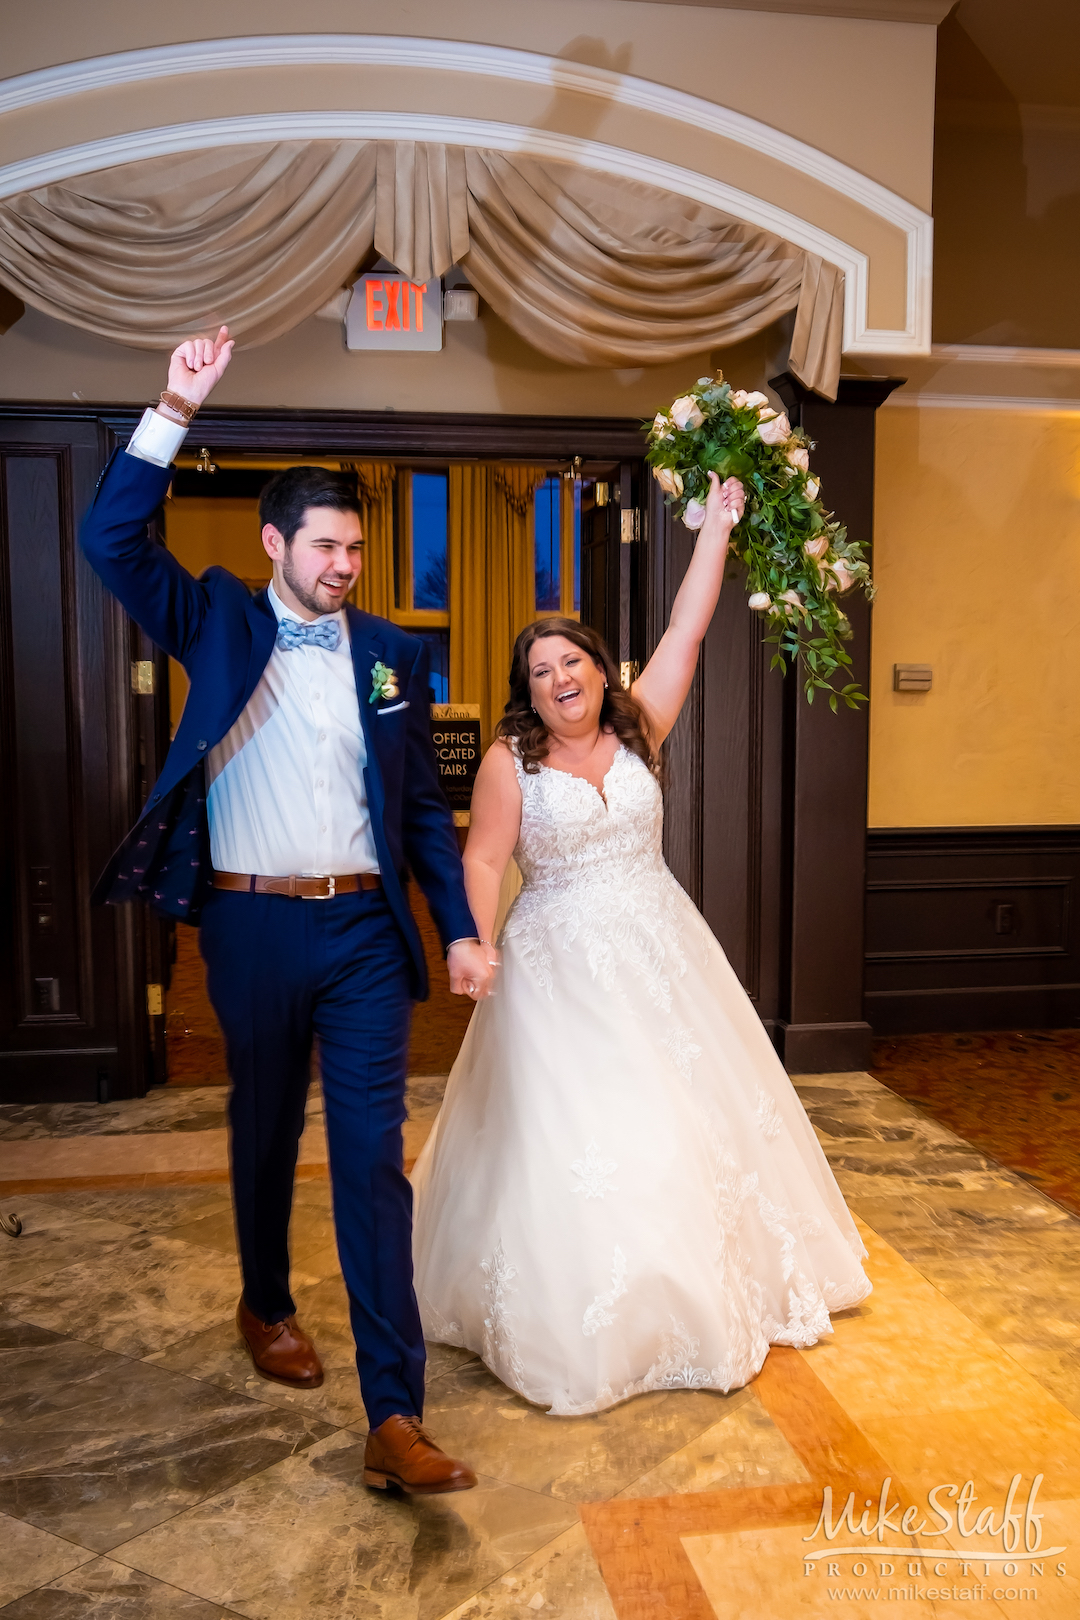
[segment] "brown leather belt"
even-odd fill
[[[218,889],[257,894],[269,894],[313,900],[325,900],[360,890],[371,891],[382,887],[381,877],[377,874],[368,873],[333,876],[280,876],[276,877],[215,871],[213,875],[213,886]]]

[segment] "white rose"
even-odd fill
[[[757,433],[759,437],[766,445],[777,446],[786,442],[791,437],[791,429],[789,421],[785,413],[768,419],[762,412],[762,418],[759,422]]]
[[[806,542],[803,549],[807,556],[816,559],[822,558],[827,552],[829,545],[829,541],[827,536],[822,535],[813,540]]]
[[[792,446],[787,451],[786,458],[789,464],[803,473],[809,473],[809,451],[803,446]]]
[[[688,503],[682,517],[682,521],[685,527],[695,531],[701,528],[705,520],[706,512],[706,505],[692,498]]]
[[[836,583],[829,588],[834,588],[842,593],[851,588],[856,583],[856,576],[850,570],[842,559],[828,565]]]
[[[796,610],[802,610],[805,605],[803,599],[796,590],[788,590],[780,595],[777,599],[778,603],[786,604],[785,611],[790,618]]]
[[[658,413],[654,418],[651,430],[652,434],[658,437],[665,437],[669,436],[667,431],[671,425],[670,418],[663,413]]]
[[[752,593],[748,598],[748,605],[751,609],[759,611],[767,609],[772,606],[771,599],[767,593],[761,592]]]
[[[763,406],[768,407],[768,401],[767,396],[760,392],[753,392],[749,393],[743,390],[736,390],[731,397],[731,403],[736,408],[756,409]]]
[[[695,429],[701,426],[704,421],[704,416],[697,401],[693,396],[688,395],[681,397],[673,402],[670,413],[671,417],[675,424],[680,430]]]
[[[680,474],[672,469],[660,467],[653,467],[653,476],[667,495],[680,496],[683,491],[683,481]]]
[[[819,480],[812,478],[808,478],[804,486],[804,492],[808,501],[813,501],[817,499],[820,488]]]

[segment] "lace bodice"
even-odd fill
[[[528,774],[514,756],[523,800],[521,826],[515,857],[526,886],[565,888],[568,883],[608,884],[628,880],[633,881],[663,865],[662,848],[663,813],[662,796],[656,780],[640,758],[621,745],[604,780],[604,798],[589,781],[544,765],[536,774]]]
[[[522,818],[515,858],[523,877],[523,888],[508,917],[502,938],[515,940],[549,990],[551,934],[558,930],[563,947],[584,946],[592,976],[613,989],[620,964],[645,977],[650,998],[662,1006],[669,1002],[670,976],[683,970],[683,913],[676,906],[681,893],[662,856],[663,802],[659,784],[641,759],[621,744],[604,781],[604,798],[587,780],[544,765],[531,775],[515,760],[522,797]]]

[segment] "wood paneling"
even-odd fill
[[[0,725],[4,767],[0,843],[0,1097],[7,1101],[84,1099],[133,1094],[143,1085],[145,1026],[132,963],[142,944],[137,922],[112,912],[90,911],[91,882],[133,813],[128,693],[130,685],[126,623],[76,550],[75,532],[108,448],[108,437],[95,422],[0,421]]]
[[[1008,827],[1004,828],[871,830],[868,836],[866,924],[866,1014],[876,1034],[1072,1026],[1080,1022],[1080,951],[1074,916],[1080,878],[1080,827]]]

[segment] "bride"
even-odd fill
[[[754,1378],[773,1343],[805,1347],[831,1331],[829,1313],[852,1306],[869,1292],[860,1238],[796,1094],[721,948],[661,858],[662,802],[656,758],[684,703],[721,587],[729,535],[743,508],[742,485],[712,477],[706,516],[667,631],[628,695],[599,635],[569,619],[545,619],[526,627],[515,644],[506,712],[477,776],[464,866],[471,909],[486,943],[492,939],[501,880],[513,853],[525,882],[502,931],[503,972],[499,996],[479,1002],[448,1083],[442,1110],[414,1171],[416,1290],[427,1338],[471,1349],[517,1393],[561,1416],[597,1412],[644,1391],[689,1387],[729,1390]]]

